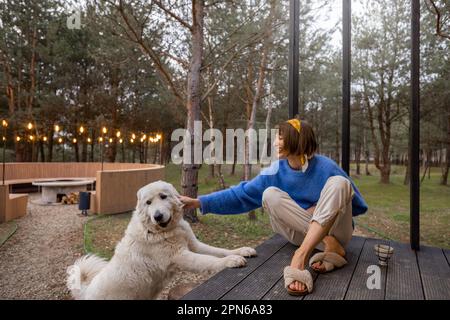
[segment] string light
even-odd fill
[[[79,131],[81,134],[84,133],[85,130],[83,126],[82,125],[79,129]]]
[[[58,140],[59,143],[62,143],[63,141],[62,137],[61,139],[60,137]]]
[[[121,134],[121,133],[119,130],[116,134],[116,137],[119,138],[120,138]]]
[[[60,130],[60,129],[59,125],[55,125],[54,127],[54,131],[57,132],[61,131]]]
[[[106,134],[107,133],[107,129],[108,128],[104,127],[102,129],[103,134]]]
[[[129,140],[131,141],[129,142],[134,143],[134,139],[133,138]]]
[[[91,143],[91,138],[88,138],[87,141],[89,143]]]
[[[45,143],[47,141],[47,137],[45,136],[42,138]]]
[[[73,140],[74,145],[75,144],[77,143],[77,139],[75,137]]]
[[[32,135],[30,135],[29,138],[32,142],[34,140],[34,136]]]
[[[160,140],[162,138],[161,134],[157,134],[156,136],[157,140]]]
[[[17,136],[16,139],[17,142],[21,141],[21,137]]]
[[[109,140],[109,143],[112,143],[113,141],[113,139],[111,137]]]
[[[133,132],[132,136],[132,140],[135,140],[136,138],[136,136]]]
[[[123,142],[123,140],[121,139],[119,139],[119,143],[122,144]]]
[[[8,122],[6,120],[2,120],[2,125],[3,127],[7,127],[8,126]]]
[[[99,139],[99,142],[103,142],[103,137],[99,137],[98,141]]]
[[[27,126],[27,127],[29,130],[33,129],[33,125],[30,121]]]

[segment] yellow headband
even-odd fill
[[[294,127],[299,134],[300,134],[301,128],[301,121],[295,118],[287,121],[288,123]],[[306,159],[305,155],[300,155],[299,157],[300,159],[302,168],[306,161]]]
[[[295,119],[291,119],[287,121],[290,125],[291,125],[296,129],[299,134],[301,129],[301,124],[300,120],[293,118]]]

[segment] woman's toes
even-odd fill
[[[302,291],[306,290],[306,286],[302,283],[297,281],[292,282],[289,286],[289,289],[297,291]]]
[[[321,270],[321,265],[323,264],[319,261],[314,263],[313,262],[312,267],[313,269],[319,271]]]

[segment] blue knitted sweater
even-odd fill
[[[208,213],[223,214],[236,214],[248,212],[262,206],[262,195],[265,189],[271,186],[277,187],[282,190],[288,193],[293,200],[302,208],[307,209],[317,203],[320,197],[320,193],[329,177],[337,175],[347,177],[353,186],[354,194],[352,201],[352,211],[353,217],[367,212],[368,207],[365,201],[351,179],[333,160],[325,156],[316,154],[311,158],[305,171],[295,170],[290,167],[286,159],[275,161],[270,167],[263,170],[260,174],[250,181],[244,181],[237,185],[224,190],[205,195],[199,196],[199,200],[201,204],[200,211],[204,214]]]

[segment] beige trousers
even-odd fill
[[[270,187],[265,190],[262,197],[262,201],[265,211],[269,214],[271,225],[274,231],[285,237],[287,240],[295,245],[301,245],[311,222],[315,221],[324,226],[331,220],[336,217],[332,226],[328,234],[334,236],[340,243],[345,248],[352,236],[353,231],[352,220],[352,199],[354,192],[349,180],[342,176],[332,176],[327,181],[321,192],[320,197],[316,205],[306,210],[302,208],[285,192],[275,187]],[[324,247],[322,241],[316,248],[323,251]]]

